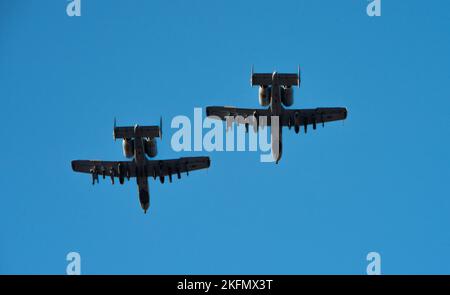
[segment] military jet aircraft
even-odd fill
[[[275,136],[274,128],[271,128],[272,154],[277,164],[280,161],[282,153],[282,127],[287,126],[290,130],[292,126],[297,134],[303,125],[306,134],[308,125],[312,125],[314,130],[319,122],[324,126],[325,122],[344,120],[347,116],[347,112],[346,108],[327,108],[305,109],[287,109],[282,106],[289,107],[293,105],[293,90],[292,86],[296,86],[300,87],[301,79],[299,66],[298,73],[294,74],[286,73],[253,73],[252,67],[251,82],[251,86],[259,85],[259,104],[264,107],[269,106],[265,109],[250,109],[230,107],[223,107],[213,106],[205,108],[207,116],[217,117],[223,120],[227,121],[227,130],[233,122],[245,125],[247,132],[249,124],[252,124],[257,132],[261,117],[265,117],[267,126],[271,126],[271,116],[277,116],[279,129],[278,136]],[[245,120],[238,120],[237,117],[243,118]],[[253,120],[246,120],[251,117]]]
[[[162,138],[162,134],[161,119],[160,126],[142,126],[136,125],[133,127],[117,127],[114,120],[114,130],[113,135],[114,139],[123,139],[123,152],[125,157],[133,159],[130,161],[102,161],[80,160],[72,161],[72,168],[75,172],[90,173],[92,176],[92,185],[99,182],[98,176],[102,174],[103,180],[106,176],[110,177],[113,185],[116,177],[119,179],[119,183],[123,184],[125,179],[130,180],[130,178],[135,177],[137,182],[139,194],[139,201],[145,214],[150,206],[149,194],[148,177],[159,178],[161,183],[164,183],[165,176],[168,176],[170,182],[172,182],[172,175],[176,174],[179,180],[182,172],[188,175],[190,171],[207,168],[211,165],[209,157],[186,157],[177,159],[163,160],[150,160],[146,157],[154,158],[157,154],[157,150],[156,137]]]

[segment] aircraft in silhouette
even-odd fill
[[[308,125],[312,125],[313,129],[316,129],[317,124],[323,124],[327,122],[347,119],[347,109],[341,107],[306,109],[289,109],[285,108],[293,105],[294,98],[293,91],[293,86],[300,86],[301,81],[300,68],[297,73],[253,73],[252,67],[251,82],[251,86],[259,86],[259,104],[264,107],[269,107],[262,109],[254,109],[216,106],[211,106],[206,108],[206,112],[207,116],[217,117],[222,120],[227,121],[227,130],[233,122],[240,124],[244,124],[248,132],[248,126],[252,124],[256,132],[261,121],[260,118],[265,117],[266,121],[264,122],[267,126],[271,126],[271,117],[278,117],[278,135],[274,132],[274,128],[271,128],[271,132],[272,154],[277,164],[280,160],[282,155],[282,128],[287,126],[290,130],[293,126],[295,131],[298,134],[302,125],[304,128],[304,132],[307,133]]]
[[[176,174],[179,180],[182,172],[187,174],[191,171],[207,168],[211,165],[209,157],[185,157],[177,159],[161,160],[150,160],[146,157],[153,158],[157,155],[157,147],[156,138],[162,138],[162,119],[159,126],[142,126],[136,125],[132,127],[116,127],[116,121],[114,121],[114,130],[113,135],[114,139],[123,139],[123,155],[132,161],[108,161],[78,160],[72,161],[72,168],[74,172],[90,173],[92,176],[92,184],[99,183],[99,174],[104,178],[109,176],[113,185],[117,177],[120,184],[124,183],[125,179],[135,178],[138,186],[140,204],[145,214],[150,206],[148,177],[159,178],[161,183],[164,183],[165,177],[168,176],[170,182],[172,182],[172,176]]]

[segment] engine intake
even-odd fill
[[[260,86],[259,91],[259,102],[261,106],[267,106],[270,104],[271,96],[271,88],[267,86]]]
[[[152,158],[156,156],[157,154],[157,148],[156,139],[154,138],[150,139],[145,139],[144,142],[145,153],[150,157]]]
[[[123,139],[123,152],[124,156],[128,158],[132,158],[134,155],[134,140],[132,139]]]
[[[284,106],[288,107],[293,105],[293,88],[290,86],[286,86],[288,87],[282,87],[281,90],[281,94],[282,102]]]

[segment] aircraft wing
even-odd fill
[[[118,177],[120,175],[126,177],[136,177],[136,167],[134,162],[128,161],[114,161],[82,160],[76,160],[72,162],[72,169],[77,172],[93,174]]]
[[[263,116],[268,116],[269,122],[270,120],[270,111],[267,109],[250,109],[230,107],[223,107],[211,106],[213,107],[208,107],[206,108],[206,112],[207,116],[214,116],[218,117],[222,120],[226,120],[226,116],[234,117],[238,116],[242,116],[244,118],[251,116],[255,116],[256,114],[256,117]]]
[[[157,177],[162,177],[167,176],[171,179],[172,175],[178,174],[177,175],[179,179],[182,173],[187,173],[187,174],[191,171],[203,169],[210,167],[210,157],[183,157],[178,159],[160,160],[152,160],[147,162],[146,167],[147,172],[147,176],[156,178]]]
[[[136,175],[137,168],[134,162],[126,161],[104,161],[78,160],[72,161],[72,169],[77,172],[109,176],[117,177],[121,176],[126,177],[134,177],[138,176],[147,177],[154,176],[152,177],[166,176],[183,173],[210,167],[210,161],[209,157],[184,157],[184,158],[165,160],[153,160],[147,161],[145,170],[143,175]]]
[[[313,125],[314,128],[316,124],[323,124],[327,122],[347,119],[347,112],[346,108],[317,108],[315,109],[284,109],[282,114],[279,117],[279,121],[281,126],[309,125]],[[246,109],[230,107],[207,107],[206,112],[208,116],[216,116],[225,121],[227,116],[233,117],[237,116],[241,116],[244,118],[251,116],[259,117],[263,116],[267,116],[267,125],[271,126],[271,113],[269,109]],[[236,123],[245,123],[239,121]]]
[[[347,111],[346,108],[318,108],[314,109],[285,109],[280,117],[280,123],[282,126],[307,125],[311,125],[315,128],[316,124],[323,124],[327,122],[342,120],[346,119],[347,115]]]

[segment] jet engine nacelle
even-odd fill
[[[123,139],[123,152],[124,156],[128,158],[132,158],[134,155],[134,140],[130,139]]]
[[[152,158],[156,156],[157,154],[157,148],[156,139],[154,138],[150,139],[145,139],[144,142],[145,153],[150,157]]]
[[[270,104],[271,94],[271,88],[267,86],[260,86],[259,91],[259,102],[261,106],[267,106]]]
[[[288,107],[293,105],[293,88],[290,86],[286,87],[282,87],[281,90],[282,102],[284,106]]]

